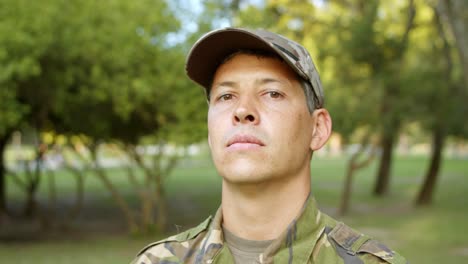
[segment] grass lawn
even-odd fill
[[[405,256],[412,263],[468,263],[468,160],[444,160],[435,196],[434,203],[431,207],[415,209],[412,204],[421,182],[428,160],[420,157],[405,157],[395,159],[390,194],[385,198],[375,198],[371,194],[376,164],[356,173],[353,188],[351,211],[348,216],[338,218],[355,228],[384,242]],[[71,231],[56,234],[52,237],[0,240],[0,263],[57,263],[61,264],[88,263],[128,263],[137,251],[146,244],[161,237],[131,237],[125,234],[122,218],[109,194],[95,177],[91,176],[86,180],[86,190],[85,209]],[[209,162],[204,162],[199,166],[182,166],[176,169],[166,183],[170,202],[170,228],[171,232],[195,225],[217,209],[220,199],[220,180]],[[343,183],[346,159],[315,157],[312,163],[312,190],[322,210],[334,216],[339,200]],[[58,197],[70,196],[74,190],[74,183],[71,176],[58,173],[56,177],[58,186]],[[111,171],[113,180],[128,199],[134,203],[136,199],[130,189],[123,171],[115,170]],[[19,204],[20,191],[10,187],[9,196]],[[45,199],[45,187],[41,191],[41,199]]]

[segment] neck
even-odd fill
[[[290,223],[299,213],[310,192],[310,177],[309,170],[299,177],[286,177],[280,180],[251,184],[239,184],[223,181],[222,194],[223,225],[234,234],[242,238],[252,240],[271,240],[277,238],[287,227]]]

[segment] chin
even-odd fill
[[[243,182],[247,183],[262,182],[272,177],[275,172],[271,166],[274,162],[269,157],[269,156],[262,153],[251,153],[247,154],[233,153],[224,153],[221,155],[213,155],[213,161],[219,175],[228,182],[244,183]]]
[[[270,174],[263,171],[261,166],[257,165],[250,164],[247,167],[245,163],[241,165],[239,163],[238,165],[228,166],[224,166],[223,170],[219,171],[219,174],[228,182],[238,184],[252,184],[264,182],[270,178],[269,176]]]
[[[250,175],[251,176],[243,175],[225,175],[224,177],[223,175],[223,180],[231,184],[240,185],[254,185],[266,182],[268,181],[268,177],[264,177],[257,175],[254,176]]]

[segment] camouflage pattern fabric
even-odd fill
[[[257,263],[274,263],[303,264],[322,263],[350,264],[381,263],[401,264],[408,263],[402,256],[369,237],[358,232],[322,213],[318,209],[315,201],[311,196],[306,203],[300,214],[276,240],[260,255]],[[214,218],[210,217],[197,227],[155,243],[149,245],[143,249],[132,263],[137,264],[168,264],[189,263],[204,264],[221,263],[234,264],[233,258],[227,246],[224,247],[222,227],[222,212],[220,207]]]
[[[301,77],[310,82],[313,88],[313,91],[318,101],[317,109],[323,107],[324,98],[323,89],[318,72],[312,59],[308,51],[301,45],[296,42],[279,35],[262,29],[252,30],[245,29],[243,30],[248,31],[260,37],[269,43],[271,47],[277,51],[277,52]]]
[[[194,81],[204,87],[206,91],[210,90],[211,80],[216,68],[225,57],[240,49],[259,49],[268,50],[274,52],[282,58],[301,78],[310,83],[315,98],[316,108],[322,108],[324,104],[324,92],[317,69],[307,49],[298,43],[278,34],[262,29],[256,29],[234,28],[229,27],[227,28],[214,30],[205,34],[194,44],[188,55],[186,66],[187,75]],[[253,43],[252,38],[258,40]]]

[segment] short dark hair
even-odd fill
[[[232,59],[236,56],[240,54],[257,56],[259,58],[273,58],[278,60],[284,63],[286,63],[282,58],[275,53],[268,51],[262,50],[240,49],[233,52],[227,56],[217,65],[216,70],[218,68]],[[300,83],[306,98],[306,102],[310,113],[313,113],[318,103],[314,94],[312,86],[309,82],[305,80],[296,73],[295,72],[296,77]],[[211,88],[213,84],[214,72],[210,82],[209,89],[206,90],[206,94],[208,102],[210,101]]]

